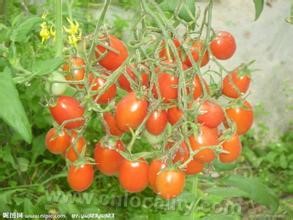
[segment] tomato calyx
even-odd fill
[[[253,60],[251,61],[246,64],[244,63],[240,64],[238,68],[236,68],[238,71],[237,70],[238,74],[236,74],[240,77],[242,77],[246,76],[251,77],[251,73],[254,71],[256,71],[256,69],[252,69],[251,66],[252,65],[255,63],[255,60]]]
[[[100,144],[105,148],[113,150],[120,151],[121,151],[123,146],[124,149],[124,145],[120,138],[120,137],[109,135],[105,135],[107,136],[102,137],[99,141]],[[120,144],[121,146],[119,146]],[[119,149],[120,147],[121,149]]]
[[[230,101],[231,102],[227,105],[229,106],[226,106],[226,109],[235,109],[240,108],[244,110],[251,110],[251,108],[250,104],[246,104],[249,103],[244,99],[237,99]]]
[[[67,160],[67,167],[73,166],[78,168],[83,166],[87,164],[92,165],[96,164],[95,163],[94,159],[92,157],[86,156],[82,156],[84,157],[79,157],[77,160],[73,161]]]

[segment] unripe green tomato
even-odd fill
[[[51,94],[56,96],[61,95],[64,93],[67,87],[67,83],[65,78],[62,73],[57,72],[53,72],[49,77],[49,79],[46,83],[46,88],[47,92]],[[55,81],[61,81],[59,82],[53,82]]]

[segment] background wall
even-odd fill
[[[254,59],[256,60],[255,68],[261,70],[252,74],[253,81],[250,95],[248,99],[254,104],[261,104],[266,113],[260,112],[261,108],[257,108],[257,121],[265,123],[269,128],[269,135],[273,138],[282,134],[283,131],[290,128],[290,123],[292,130],[293,108],[293,30],[293,26],[285,22],[285,18],[289,16],[290,12],[290,1],[282,0],[277,0],[265,1],[271,3],[265,5],[263,12],[258,20],[254,22],[254,6],[252,0],[217,0],[214,5],[213,27],[217,30],[226,30],[232,32],[236,38],[238,47],[236,53],[231,60],[224,62],[226,66],[232,68],[243,62],[247,62]]]

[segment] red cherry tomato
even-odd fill
[[[238,93],[246,93],[249,87],[251,79],[249,75],[239,75],[239,70],[237,70],[237,69],[232,72],[226,75],[223,80],[222,91],[222,93],[228,97],[232,98],[236,98],[240,97],[241,94]],[[237,91],[238,89],[239,91],[239,92]]]
[[[188,147],[185,142],[182,142],[182,143],[176,152],[174,158],[173,157],[173,162],[175,163],[179,161],[182,163],[186,161],[189,157],[190,153],[189,155],[189,151]]]
[[[177,123],[181,118],[183,115],[182,109],[181,111],[178,107],[172,107],[168,109],[167,114],[168,119],[169,123],[173,125]]]
[[[153,112],[152,112],[150,116],[147,120],[146,123],[146,128],[151,134],[158,135],[162,133],[166,127],[168,120],[167,116],[167,112],[163,110],[157,110]]]
[[[193,85],[194,86],[193,95],[194,99],[198,99],[198,98],[202,97],[203,93],[203,88],[201,82],[201,81],[198,75],[197,74],[194,78]],[[207,91],[209,91],[208,88],[208,86],[205,80],[203,78],[202,80],[203,82]]]
[[[96,56],[99,60],[98,59],[99,64],[108,70],[113,71],[120,67],[127,58],[128,56],[128,51],[126,45],[120,40],[114,36],[112,35],[108,35],[108,42],[104,43],[106,44],[110,47],[114,49],[115,50],[110,50],[106,49],[103,45],[97,45],[96,48]]]
[[[174,198],[181,194],[184,188],[185,184],[185,175],[183,171],[177,170],[164,170],[160,172],[159,173],[156,179],[156,188],[158,192],[159,195],[163,198],[167,200]]]
[[[234,55],[236,48],[236,43],[234,37],[229,32],[221,31],[216,36],[211,42],[210,44],[210,48],[212,53],[217,59],[224,60],[228,59]]]
[[[156,192],[156,179],[159,172],[165,168],[166,168],[166,163],[159,159],[155,159],[150,163],[148,175],[149,183],[152,189]]]
[[[237,130],[237,134],[240,135],[245,134],[251,127],[253,123],[254,118],[253,111],[251,104],[247,101],[246,100],[243,104],[243,106],[239,106],[231,107],[227,109],[226,110],[227,115],[236,125]]]
[[[124,147],[122,141],[118,140],[115,144],[112,144],[115,146],[105,146],[103,143],[99,142],[95,145],[94,156],[97,168],[104,174],[109,176],[118,174],[119,169],[121,164],[123,160],[123,158],[117,151],[117,149],[122,150],[124,150]]]
[[[77,166],[71,165],[69,169],[67,177],[67,181],[70,187],[75,191],[80,192],[84,191],[90,187],[92,185],[94,177],[94,170],[92,165],[88,164],[84,164],[80,166]]]
[[[201,172],[204,168],[204,163],[196,159],[191,160],[188,164],[187,164],[185,172],[188,175],[193,175]]]
[[[208,127],[201,125],[199,130],[199,134],[195,136],[190,136],[189,140],[191,146],[193,150],[198,150],[204,147],[213,146],[218,144],[218,134],[217,129],[208,128]],[[202,162],[203,163],[208,163],[214,160],[215,156],[214,150],[212,149],[202,149],[193,157],[197,160]]]
[[[66,80],[71,81],[80,81],[84,79],[85,75],[85,63],[83,59],[79,57],[71,57],[68,63],[64,64],[63,66],[63,70],[66,74],[65,76]],[[81,88],[84,86],[82,84],[78,84],[78,86]],[[72,84],[72,86],[73,86],[77,85],[77,84]]]
[[[197,121],[202,124],[206,126],[211,128],[215,128],[219,126],[224,120],[225,119],[224,112],[221,106],[211,101],[206,100],[208,101],[203,102],[199,109],[200,113],[197,118]]]
[[[140,98],[133,92],[129,93],[125,97],[120,100],[116,107],[115,119],[120,130],[124,131],[128,131],[130,128],[133,129],[137,128],[141,123],[146,116],[147,114],[148,107],[148,103],[144,98]]]
[[[169,102],[173,100],[177,99],[178,93],[178,77],[172,75],[167,73],[161,72],[158,76],[158,82],[159,90],[160,94],[164,101],[165,102]],[[156,98],[158,98],[158,93],[156,87],[153,87],[153,93]]]
[[[119,76],[118,81],[120,87],[125,90],[129,92],[132,92],[132,87],[131,89],[130,83],[126,77],[125,74],[123,74]],[[146,72],[142,72],[140,76],[140,82],[143,86],[148,87],[149,85],[149,74]],[[137,82],[137,77],[130,67],[126,67],[126,73],[133,81]]]
[[[63,123],[65,123],[64,127],[70,129],[77,128],[83,125],[84,123],[83,115],[84,113],[84,109],[81,105],[79,101],[72,97],[68,96],[61,96],[59,97],[58,97],[56,102],[54,105],[50,105],[49,108],[51,114],[56,122],[60,125]],[[73,120],[72,122],[64,122],[68,120]]]
[[[107,112],[106,111],[103,115],[104,123],[107,133],[115,136],[121,136],[124,132],[121,130],[119,128],[116,122],[115,117],[111,114],[113,113]]]
[[[233,162],[240,156],[242,148],[241,142],[239,136],[236,134],[234,134],[234,135],[224,142],[222,146],[223,150],[227,151],[229,153],[221,153],[219,154],[219,158],[222,163],[229,163]]]
[[[81,154],[84,150],[85,147],[86,149],[86,142],[85,138],[81,136],[78,139],[76,131],[72,135],[71,144],[68,148],[66,152],[65,153],[65,157],[72,162],[76,161],[78,158],[80,153]]]
[[[68,147],[69,147],[71,142],[71,138],[65,129],[63,129],[59,134],[55,128],[51,128],[47,133],[46,136],[45,141],[47,148],[51,153],[56,154],[63,154]]]
[[[122,162],[119,173],[119,181],[123,189],[124,189],[129,192],[140,192],[144,190],[148,185],[148,173],[149,167],[146,161],[141,160],[135,161],[130,161],[125,159]]]
[[[163,60],[169,60],[173,61],[175,57],[173,52],[171,48],[166,48],[166,45],[164,41],[162,43],[162,49],[159,53],[159,57]],[[178,39],[174,38],[173,41],[174,44],[177,49],[180,47],[180,43]],[[168,51],[169,53],[170,56],[168,56]]]
[[[200,60],[200,56],[204,48],[204,44],[203,41],[199,40],[195,40],[192,44],[190,51],[192,55],[193,60],[196,62],[198,62]],[[202,67],[206,65],[209,61],[209,55],[207,49],[202,56],[201,62],[199,66]],[[193,66],[192,65],[192,63],[187,55],[186,54],[185,60],[184,58],[183,63],[189,67]]]
[[[106,91],[98,98],[96,102],[99,104],[106,104],[110,102],[116,95],[117,90],[115,84],[112,84],[112,85],[108,87]],[[89,77],[89,81],[91,86],[91,90],[94,91],[98,91],[99,89],[103,87],[106,82],[106,81],[104,78],[100,77],[96,77],[92,74],[90,74]],[[93,96],[94,101],[96,98],[96,96]]]

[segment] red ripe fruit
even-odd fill
[[[88,164],[84,164],[80,166],[77,166],[71,165],[69,169],[67,177],[67,181],[70,187],[75,191],[80,192],[84,191],[90,187],[92,185],[94,177],[94,170],[92,165]]]
[[[123,158],[117,150],[118,149],[123,151],[124,149],[123,143],[119,140],[114,144],[113,145],[115,146],[106,146],[100,142],[99,142],[95,145],[94,156],[97,168],[104,174],[109,176],[118,174]]]
[[[208,163],[214,160],[215,156],[214,150],[209,148],[201,150],[199,149],[206,147],[213,146],[218,144],[218,134],[217,129],[213,128],[213,129],[202,125],[200,127],[198,135],[194,136],[190,136],[189,140],[192,148],[194,150],[200,150],[196,155],[194,156],[194,160],[195,159],[202,162],[203,163]]]
[[[192,55],[192,57],[195,63],[199,62],[201,53],[203,52],[204,46],[203,41],[199,40],[195,40],[192,44],[190,51]],[[201,61],[202,62],[198,65],[201,67],[205,66],[209,61],[209,55],[207,49],[202,56]],[[192,65],[192,63],[187,55],[186,56],[184,61],[183,59],[183,64],[187,65],[189,67],[193,66]]]
[[[240,156],[242,148],[242,145],[239,136],[236,134],[235,134],[232,136],[227,140],[223,142],[222,149],[228,152],[226,153],[221,153],[219,154],[219,158],[222,163],[229,163],[233,162]]]
[[[210,44],[210,48],[212,53],[217,59],[224,60],[228,59],[234,55],[236,48],[236,43],[234,37],[229,32],[221,31],[216,36],[211,42]]]
[[[158,135],[162,133],[166,127],[168,120],[167,116],[167,112],[163,110],[155,110],[157,111],[152,112],[149,118],[147,119],[146,124],[146,128],[148,131],[149,132],[154,135]]]
[[[64,128],[59,134],[55,128],[52,128],[47,132],[45,141],[47,148],[51,153],[56,154],[63,154],[68,147],[69,147],[71,142],[71,138],[70,136]]]
[[[115,117],[116,121],[117,124],[120,130],[125,131],[129,131],[129,129],[136,129],[142,122],[145,117],[146,117],[148,108],[148,102],[144,99],[143,98],[139,98],[134,92],[131,92],[121,99],[118,103],[116,107]]]
[[[210,128],[215,128],[219,126],[224,120],[225,118],[223,109],[217,104],[211,101],[204,101],[200,107],[200,113],[197,118],[197,121],[202,124]]]
[[[83,113],[84,115],[84,108],[82,107],[80,102],[76,99],[72,97],[68,96],[62,96],[58,97],[55,104],[49,106],[49,109],[54,119],[59,125],[65,122],[64,127],[70,129],[78,128],[84,124]],[[71,120],[73,120],[70,122],[66,122],[64,121]]]
[[[237,69],[232,72],[226,75],[223,80],[222,93],[226,96],[232,98],[236,98],[240,97],[241,93],[246,93],[249,87],[251,79],[249,75],[247,74],[243,75],[239,75],[239,69],[238,71]],[[239,92],[237,91],[238,89],[239,91]]]
[[[127,58],[128,56],[128,51],[126,45],[121,40],[116,37],[112,35],[107,35],[108,40],[109,41],[105,43],[110,47],[114,49],[115,50],[110,50],[106,48],[102,45],[98,45],[97,44],[95,53],[98,60],[99,64],[108,70],[113,71],[120,67]]]

